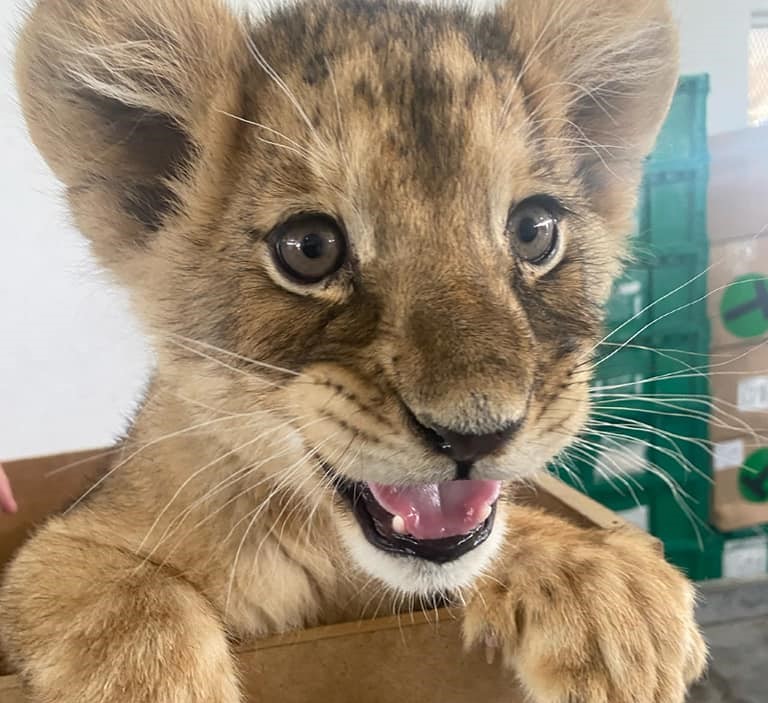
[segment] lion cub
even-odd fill
[[[536,703],[682,703],[686,687],[703,669],[706,649],[693,620],[693,588],[634,532],[596,533],[512,502],[507,487],[539,472],[581,430],[588,414],[590,358],[601,333],[601,310],[625,247],[644,155],[651,149],[676,81],[676,38],[663,0],[506,0],[486,11],[397,0],[316,0],[294,3],[261,19],[238,16],[218,0],[39,0],[30,15],[18,45],[17,78],[31,136],[64,186],[73,216],[106,269],[128,289],[158,358],[148,395],[110,469],[70,511],[49,521],[20,553],[8,572],[0,599],[0,632],[34,703],[235,703],[241,700],[229,642],[367,614],[372,598],[397,608],[438,596],[466,604],[466,643],[495,637]]]

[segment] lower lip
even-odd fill
[[[366,502],[356,492],[368,490],[359,484],[346,488],[337,490],[351,509],[366,539],[377,548],[394,555],[417,558],[434,563],[442,564],[454,561],[470,552],[487,540],[491,533],[494,525],[497,502],[491,506],[491,513],[484,523],[469,533],[463,535],[431,540],[418,540],[409,535],[402,535],[395,533],[384,535],[376,526],[377,520],[369,511]],[[391,521],[392,515],[387,518]]]

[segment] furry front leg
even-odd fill
[[[465,622],[466,643],[475,645],[491,639],[501,648],[505,663],[513,667],[536,703],[683,703],[687,686],[702,674],[706,660],[706,646],[694,621],[694,590],[684,577],[658,554],[646,536],[628,529],[610,532],[580,529],[551,516],[529,509],[516,507],[509,510],[507,548],[493,575],[482,580],[469,604]]]
[[[8,572],[0,597],[0,625],[4,647],[23,679],[31,703],[237,703],[241,700],[224,630],[206,600],[180,575],[169,572],[117,548],[90,542],[86,537],[63,533],[64,521],[55,521],[22,550]]]

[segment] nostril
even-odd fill
[[[439,425],[423,423],[410,409],[404,402],[402,406],[408,424],[414,432],[433,450],[451,457],[458,464],[472,464],[480,459],[497,451],[507,443],[521,428],[524,418],[508,422],[495,432],[482,434],[473,434],[461,433]]]
[[[497,451],[509,441],[519,429],[521,423],[513,421],[497,432],[486,434],[467,434],[459,433],[444,427],[436,426],[431,429],[439,440],[438,451],[446,454],[459,463],[472,463]]]
[[[433,449],[440,452],[445,453],[449,452],[450,447],[449,443],[436,431],[430,427],[421,423],[415,416],[409,412],[408,419],[412,430],[423,439],[426,444]]]

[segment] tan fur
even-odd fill
[[[456,469],[445,457],[428,451],[408,427],[401,408],[467,433],[492,432],[511,419],[523,419],[521,430],[503,450],[474,464],[471,476],[523,480],[540,469],[581,430],[588,412],[589,359],[600,334],[600,311],[624,250],[643,158],[651,147],[674,87],[676,45],[662,0],[507,0],[490,16],[396,2],[309,2],[260,21],[236,17],[216,0],[40,0],[20,40],[16,75],[32,138],[65,186],[74,217],[104,265],[128,288],[157,353],[157,368],[144,405],[109,470],[73,509],[46,524],[13,562],[0,595],[0,633],[35,703],[234,703],[240,699],[227,642],[411,605],[413,598],[369,577],[339,537],[356,529],[319,465],[320,458],[349,479],[395,483],[448,480]],[[489,574],[467,573],[460,592],[441,594],[468,601],[466,641],[495,637],[537,703],[682,703],[685,686],[703,670],[705,648],[692,619],[692,588],[632,533],[597,535],[511,503],[499,507],[498,530],[506,541]],[[345,224],[352,252],[352,264],[326,283],[306,289],[285,279],[269,257],[266,234],[292,213],[327,212]],[[562,221],[563,250],[544,270],[514,263],[503,229],[510,204],[541,192],[558,198],[569,211]]]

